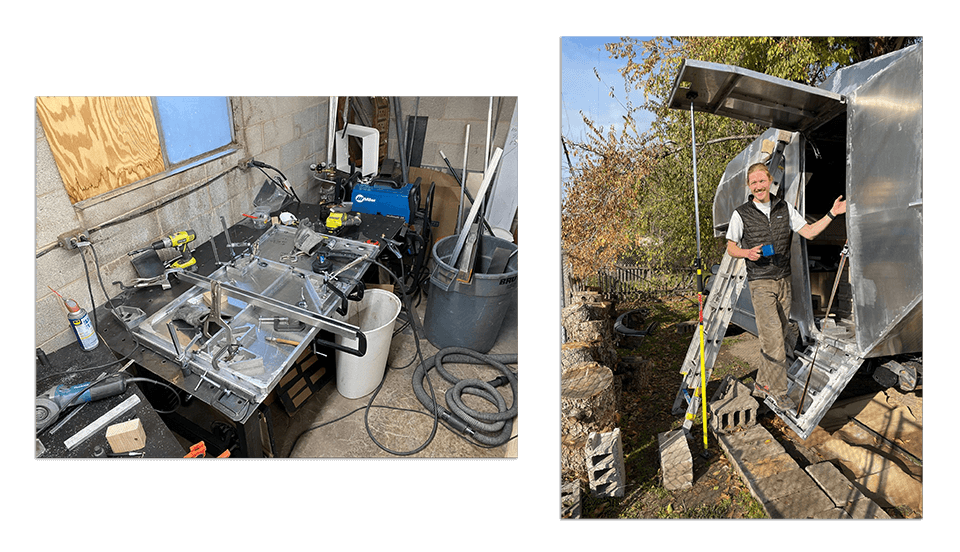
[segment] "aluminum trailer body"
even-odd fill
[[[922,43],[838,70],[820,87],[811,87],[732,66],[685,60],[676,78],[669,105],[674,108],[709,112],[770,127],[728,164],[719,184],[713,207],[714,237],[724,236],[734,209],[749,199],[745,170],[754,162],[765,162],[772,143],[781,142],[783,170],[772,187],[812,222],[824,216],[836,197],[844,195],[848,211],[811,242],[795,234],[791,250],[793,298],[790,314],[808,346],[788,372],[790,394],[796,402],[805,397],[803,415],[780,416],[803,437],[807,437],[865,359],[922,353],[923,222],[922,217]],[[749,293],[740,293],[730,321],[755,335],[757,331]],[[848,250],[838,292],[829,311],[837,326],[820,328],[835,280],[844,243]],[[826,355],[816,360],[807,395],[802,394],[814,355]]]

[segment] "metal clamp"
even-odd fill
[[[360,301],[363,297],[365,289],[365,286],[362,281],[357,281],[353,291],[348,294],[344,294],[331,280],[325,280],[324,284],[334,292],[340,299],[340,306],[337,307],[336,312],[343,316],[347,315],[348,309],[348,300],[355,301]]]

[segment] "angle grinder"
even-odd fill
[[[68,387],[63,385],[53,387],[36,398],[36,431],[39,432],[48,427],[55,422],[62,410],[71,405],[90,402],[123,394],[127,388],[126,378],[119,377],[111,381],[97,382],[87,382]]]

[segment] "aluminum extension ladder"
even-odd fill
[[[711,291],[707,297],[703,312],[704,334],[704,366],[706,373],[706,382],[710,379],[711,372],[735,307],[746,283],[746,267],[745,260],[732,257],[725,252],[718,272],[714,277]],[[689,432],[700,407],[700,330],[699,325],[694,333],[685,359],[680,370],[683,380],[675,400],[672,411],[673,415],[685,414],[683,425],[684,430]]]

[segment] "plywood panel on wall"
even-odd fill
[[[37,112],[71,202],[76,203],[162,172],[164,168],[159,136],[149,97],[37,97]]]

